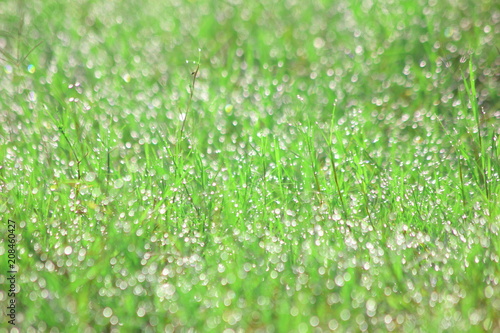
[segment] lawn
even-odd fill
[[[295,1],[260,0],[194,1],[12,0],[0,6],[0,214],[1,218],[0,267],[1,332],[461,332],[500,332],[500,162],[498,153],[500,129],[500,7],[495,0],[433,0]],[[7,306],[15,300],[15,316]]]

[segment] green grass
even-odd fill
[[[0,275],[2,310],[7,302],[7,219],[16,220],[18,269],[17,322],[21,332],[158,332],[181,331],[220,332],[389,332],[500,332],[500,241],[499,80],[500,52],[497,48],[500,8],[492,1],[330,1],[316,0],[306,5],[295,1],[220,2],[90,1],[68,2],[34,0],[27,3],[11,1],[0,8],[0,207],[2,226]],[[10,332],[11,325],[2,319],[0,332]]]

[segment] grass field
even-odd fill
[[[457,0],[271,1],[168,1],[34,0],[4,2],[0,8],[0,207],[2,226],[0,271],[2,318],[0,332],[433,332],[500,332],[500,164],[498,151],[500,130],[500,7],[495,0]],[[8,253],[16,249],[16,298],[9,296]],[[16,330],[9,322],[7,303],[16,299]],[[9,247],[8,219],[15,221],[15,247]]]

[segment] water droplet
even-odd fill
[[[331,330],[335,330],[339,327],[338,322],[334,319],[333,319],[329,321],[328,326]]]
[[[491,298],[493,296],[494,292],[493,288],[489,285],[485,288],[484,294],[485,292],[485,297],[487,298]]]
[[[347,309],[343,309],[345,310],[342,310],[340,314],[340,318],[344,321],[346,321],[350,319],[351,315],[349,310]]]
[[[375,312],[377,308],[377,304],[375,300],[371,299],[369,299],[366,303],[366,307],[367,311],[371,312]]]
[[[107,307],[103,310],[103,315],[107,318],[111,317],[111,316],[113,312],[111,308]]]
[[[85,175],[85,181],[91,182],[95,180],[96,176],[97,175],[93,172],[90,172]]]
[[[66,255],[70,255],[72,252],[73,251],[71,246],[66,246],[64,250],[64,252]]]

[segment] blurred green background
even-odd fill
[[[500,7],[496,1],[159,1],[4,1],[0,7],[0,158],[0,214],[18,222],[18,326],[21,332],[136,332],[207,331],[220,332],[381,332],[500,331],[498,165],[500,32]],[[6,283],[6,237],[2,237],[0,282]],[[0,296],[3,305],[9,299],[3,287]],[[0,331],[7,332],[11,327],[2,320]],[[186,118],[185,136],[178,134]],[[199,64],[199,72],[193,84],[193,74]]]

